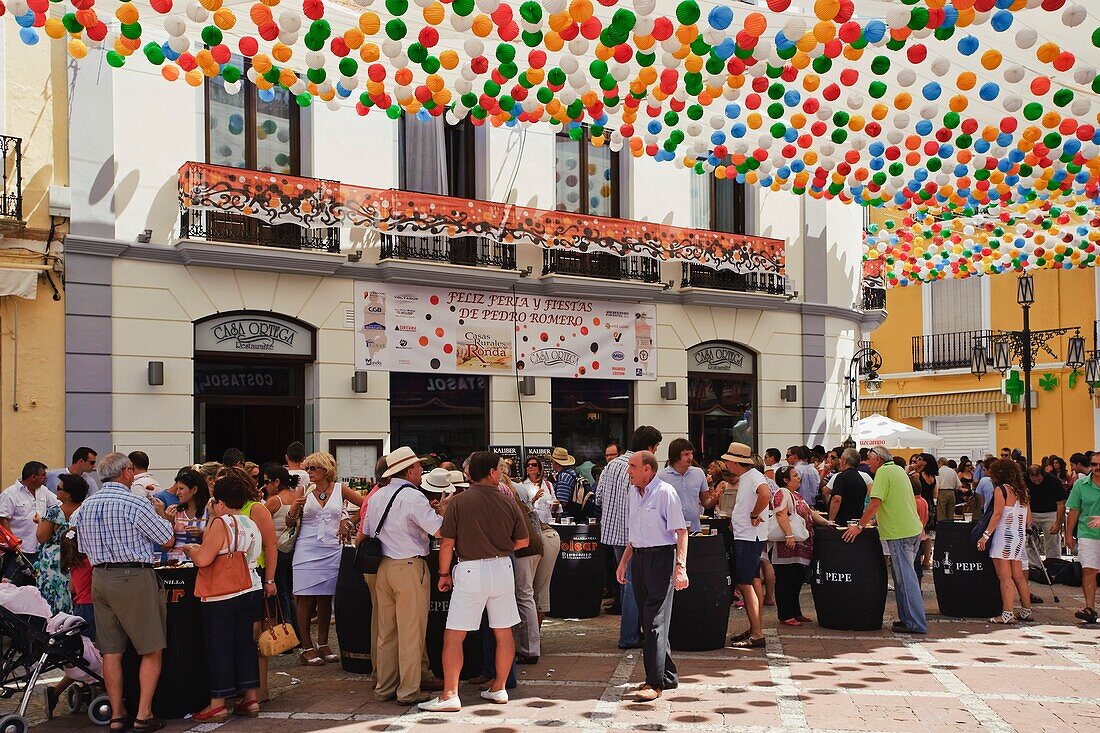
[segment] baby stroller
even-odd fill
[[[54,670],[63,670],[78,681],[69,687],[66,699],[70,712],[78,713],[86,706],[89,719],[97,725],[107,725],[111,718],[111,707],[103,688],[102,667],[98,654],[82,634],[85,622],[77,617],[59,614],[51,618],[49,607],[36,588],[2,584],[0,588],[0,698],[9,698],[19,693],[23,694],[16,712],[0,715],[0,733],[26,733],[30,727],[25,715],[32,695],[41,676]]]
[[[21,550],[21,540],[6,527],[0,526],[0,578],[7,578],[13,584],[17,586],[35,585],[37,580],[37,574],[33,567]]]

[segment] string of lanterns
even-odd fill
[[[169,82],[221,83],[233,94],[249,83],[265,101],[287,92],[299,106],[353,104],[359,114],[438,116],[496,126],[547,124],[592,143],[766,188],[867,206],[897,207],[905,214],[904,225],[867,233],[864,258],[884,263],[888,286],[1014,269],[1093,266],[1100,180],[1100,130],[1097,112],[1100,76],[1086,60],[1100,45],[1100,27],[1088,32],[1086,6],[1072,0],[900,0],[878,17],[857,17],[855,0],[814,0],[812,17],[790,11],[791,0],[767,0],[766,9],[672,1],[658,11],[657,0],[448,0],[358,0],[329,7],[321,0],[266,0],[229,7],[230,0],[186,0],[182,14],[173,1],[11,0],[3,10],[18,23],[24,44],[55,38],[78,60],[101,47],[107,64],[118,69],[142,57]],[[1078,30],[1080,45],[1064,48],[1036,32],[1028,18]],[[1022,53],[1035,61],[1013,62]]]

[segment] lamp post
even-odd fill
[[[990,356],[996,370],[1004,376],[1011,367],[1014,358],[1018,360],[1023,371],[1026,456],[1030,463],[1033,459],[1032,403],[1031,377],[1035,356],[1042,349],[1053,357],[1056,356],[1047,343],[1053,338],[1073,331],[1074,335],[1068,339],[1065,365],[1075,372],[1085,366],[1085,339],[1080,336],[1079,328],[1067,328],[1032,330],[1030,322],[1030,308],[1035,302],[1034,280],[1032,275],[1024,274],[1017,279],[1017,301],[1022,309],[1022,330],[1000,332],[988,338],[988,343],[981,343],[976,338],[972,344],[971,363],[971,372],[980,380],[988,371]],[[1088,366],[1100,376],[1100,362],[1095,359],[1088,361]]]
[[[846,380],[848,388],[848,404],[850,435],[854,432],[854,426],[859,417],[859,376],[861,371],[866,371],[868,392],[873,395],[878,393],[882,385],[882,381],[877,372],[882,368],[882,357],[876,350],[869,346],[865,346],[857,351],[850,360]]]

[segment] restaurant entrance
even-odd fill
[[[689,438],[695,447],[697,459],[704,466],[720,457],[732,442],[742,442],[756,450],[756,429],[755,406],[757,386],[755,353],[733,342],[711,341],[688,348]]]

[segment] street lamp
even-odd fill
[[[971,373],[976,376],[979,380],[988,373],[987,355],[986,348],[982,345],[976,345],[972,348],[971,367]]]
[[[1018,304],[1026,307],[1032,305],[1035,301],[1034,280],[1032,275],[1024,274],[1018,278],[1017,285],[1017,298]]]
[[[1008,339],[1002,339],[995,342],[994,353],[994,360],[995,368],[1004,376],[1011,367],[1011,347]]]
[[[855,423],[859,418],[859,375],[861,371],[865,371],[867,375],[866,386],[870,394],[877,394],[882,386],[882,380],[878,373],[882,366],[882,359],[880,353],[868,345],[858,350],[851,358],[846,379],[848,387],[848,402],[849,424],[853,433]]]
[[[1074,336],[1069,338],[1067,344],[1067,354],[1065,362],[1066,366],[1075,372],[1081,369],[1085,364],[1085,338],[1080,336],[1078,330]]]

